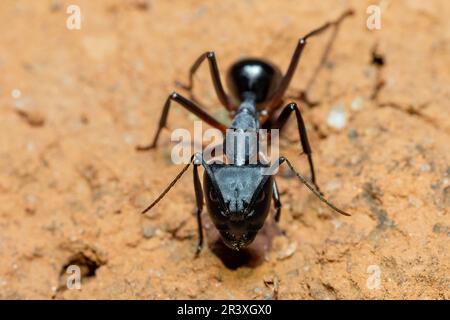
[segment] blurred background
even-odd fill
[[[83,1],[43,0],[1,0],[0,7],[0,299],[99,299],[213,298],[218,299],[415,299],[450,299],[450,217],[449,87],[450,73],[450,4],[446,1],[303,1],[295,0],[197,1],[127,0]],[[146,216],[139,214],[181,169],[170,161],[170,131],[164,131],[157,150],[138,154],[134,147],[152,139],[165,98],[175,89],[175,80],[186,81],[190,66],[199,55],[208,50],[215,51],[223,81],[228,67],[237,59],[247,56],[264,57],[286,70],[299,37],[352,7],[356,14],[343,22],[326,60],[307,94],[314,107],[296,99],[309,83],[330,40],[331,31],[309,40],[286,98],[300,103],[311,143],[319,185],[332,201],[354,215],[343,218],[328,209],[283,170],[278,178],[283,204],[281,223],[277,226],[269,218],[263,231],[250,248],[236,255],[221,246],[205,211],[204,224],[208,242],[199,258],[194,259],[197,235],[191,174],[187,174],[159,205]],[[205,65],[196,79],[195,93],[218,119],[227,120],[216,98]],[[281,137],[281,153],[289,157],[306,174],[307,163],[301,155],[294,122]],[[176,106],[169,117],[169,128],[192,128],[193,116]],[[67,287],[69,265],[79,266],[81,281],[79,289]],[[371,4],[381,9],[380,30],[367,27]],[[81,20],[78,26],[75,15],[79,11]]]

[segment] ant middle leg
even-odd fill
[[[201,164],[196,163],[196,159],[194,157],[193,179],[194,186],[196,199],[197,210],[196,214],[198,227],[198,244],[196,250],[195,256],[197,257],[200,253],[203,247],[203,238],[202,221],[201,217],[203,206],[203,193],[201,184],[198,172],[198,166]]]
[[[220,74],[214,52],[210,51],[203,54],[199,57],[197,59],[192,66],[189,73],[189,81],[187,85],[181,83],[177,81],[177,85],[189,91],[191,95],[191,98],[193,98],[192,89],[193,91],[193,84],[194,76],[201,64],[207,59],[209,63],[210,74],[211,76],[216,94],[220,102],[228,111],[232,111],[236,109],[232,104],[224,89],[220,78]]]
[[[273,94],[271,98],[266,107],[266,110],[270,113],[276,109],[283,97],[292,79],[294,73],[296,69],[301,56],[303,50],[306,44],[308,38],[318,35],[326,30],[330,27],[334,26],[336,27],[348,16],[354,14],[352,9],[346,11],[337,19],[333,21],[326,23],[320,27],[312,31],[303,37],[299,40],[296,48],[290,62],[289,66],[278,87]],[[325,54],[327,55],[327,51]],[[326,57],[322,59],[326,59]]]
[[[310,169],[311,176],[311,180],[315,187],[320,190],[316,183],[314,167],[312,157],[312,151],[309,142],[305,125],[299,108],[296,103],[292,102],[285,107],[282,111],[277,120],[273,123],[272,128],[281,130],[287,122],[293,111],[296,115],[297,125],[298,129],[300,138],[301,145],[304,153],[307,155]]]
[[[162,130],[166,125],[169,112],[172,101],[176,101],[182,106],[207,123],[223,132],[227,131],[226,130],[226,126],[221,123],[209,114],[196,103],[186,98],[175,92],[172,92],[167,99],[164,106],[157,131],[151,144],[144,146],[138,146],[135,148],[139,151],[144,151],[152,149],[156,147],[160,134]]]

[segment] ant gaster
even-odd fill
[[[284,77],[277,67],[261,59],[244,59],[235,63],[228,72],[227,83],[232,97],[226,94],[223,88],[214,52],[206,52],[197,59],[190,69],[188,85],[180,85],[191,92],[192,99],[188,99],[175,92],[169,95],[165,103],[156,134],[151,144],[137,149],[144,150],[155,148],[162,129],[166,124],[171,102],[175,101],[204,121],[224,133],[229,131],[226,126],[207,113],[197,100],[192,97],[193,79],[195,73],[204,60],[208,61],[215,90],[220,102],[228,111],[233,120],[229,128],[234,132],[240,133],[257,131],[261,128],[282,129],[291,115],[295,114],[302,148],[308,159],[311,176],[311,182],[297,172],[287,158],[281,157],[271,166],[262,163],[250,164],[248,159],[254,156],[258,146],[252,146],[226,153],[232,164],[218,163],[208,163],[198,155],[192,156],[190,161],[156,200],[142,212],[145,213],[152,209],[166,194],[189,168],[193,164],[193,179],[196,198],[199,242],[196,253],[197,256],[203,245],[203,236],[201,216],[204,200],[213,223],[218,230],[224,243],[232,249],[238,250],[250,244],[265,222],[273,198],[275,210],[275,221],[279,221],[282,206],[277,185],[273,175],[263,173],[269,169],[274,170],[285,162],[303,184],[307,186],[318,198],[336,211],[344,215],[349,215],[326,200],[317,186],[310,146],[302,116],[297,104],[293,102],[284,107],[278,117],[274,119],[276,111],[281,107],[283,97],[288,87],[308,39],[331,27],[337,29],[340,22],[354,12],[348,9],[335,21],[329,22],[311,32],[299,40],[287,71]],[[203,189],[199,177],[198,168],[201,164],[204,168]]]

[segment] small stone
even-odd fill
[[[445,226],[438,223],[433,226],[433,232],[435,233],[439,233],[448,234],[446,235],[450,236],[450,227]]]
[[[342,226],[343,222],[337,219],[332,220],[331,222],[333,225],[335,229],[336,230],[337,230]]]
[[[295,252],[297,248],[297,243],[295,242],[291,242],[287,247],[287,248],[279,252],[277,257],[280,261],[281,260],[291,257]]]
[[[197,10],[196,12],[196,16],[199,17],[203,17],[206,11],[206,8],[204,6],[200,6]]]
[[[363,98],[359,97],[356,97],[351,103],[351,109],[354,111],[358,111],[362,109],[364,101]]]
[[[20,93],[15,102],[15,108],[18,114],[24,118],[31,126],[42,126],[45,122],[45,117],[39,109],[34,105],[34,101],[28,98],[20,98]]]
[[[29,112],[23,113],[23,114],[27,121],[31,126],[37,126],[35,127],[41,126],[45,123],[45,119],[43,115],[39,112],[36,110],[34,110]]]
[[[444,188],[442,192],[443,196],[443,202],[445,206],[450,207],[450,186],[448,186]]]
[[[414,207],[419,208],[423,206],[423,202],[418,198],[411,195],[408,198],[409,204],[413,205]]]
[[[420,168],[421,171],[424,172],[430,172],[431,170],[431,165],[427,163],[426,164],[422,164]]]
[[[344,106],[340,104],[341,105],[336,105],[332,107],[329,113],[327,120],[327,124],[331,127],[335,129],[342,130],[345,126],[347,121],[347,117]]]
[[[438,233],[440,233],[441,229],[441,225],[439,224],[435,224],[433,227],[433,232]]]
[[[26,212],[30,214],[34,214],[35,213],[38,201],[38,199],[35,195],[31,194],[27,194],[24,196],[25,210]]]
[[[21,97],[21,91],[18,89],[13,89],[11,92],[11,94],[12,98],[17,99]]]
[[[35,146],[33,142],[28,142],[26,145],[26,150],[31,153],[35,151]]]
[[[350,128],[348,131],[348,138],[351,140],[356,140],[358,137],[359,136],[357,130],[353,128]]]
[[[50,5],[50,11],[52,12],[56,12],[61,10],[62,6],[60,1],[58,0],[53,0]]]
[[[143,234],[144,238],[148,239],[151,238],[156,235],[156,234],[158,230],[153,226],[148,226],[143,228]]]
[[[133,135],[126,133],[128,134],[124,134],[123,139],[126,144],[130,145],[134,145],[135,143],[133,136]]]

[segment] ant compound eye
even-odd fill
[[[213,190],[211,189],[209,193],[209,197],[211,201],[216,202],[218,202],[219,201],[217,193]]]
[[[261,202],[265,199],[266,195],[265,191],[263,190],[258,196],[257,200],[256,198],[256,203],[260,203]]]

